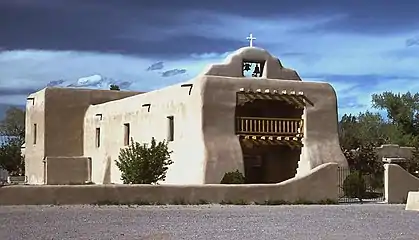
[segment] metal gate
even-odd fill
[[[360,174],[358,171],[347,168],[341,168],[339,167],[337,172],[338,182],[338,197],[340,203],[352,203],[375,202],[384,202],[384,176],[377,176],[370,174]]]

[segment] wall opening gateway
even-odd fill
[[[250,184],[263,183],[276,183],[284,181],[295,176],[300,158],[302,145],[301,140],[303,132],[303,116],[304,108],[293,104],[291,100],[287,101],[285,97],[281,99],[268,99],[262,96],[260,100],[252,97],[252,101],[242,102],[236,105],[236,133],[239,137],[242,150],[244,156],[243,160],[245,171],[246,182]]]

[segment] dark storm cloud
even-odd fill
[[[182,74],[186,73],[187,70],[185,69],[173,69],[166,71],[161,74],[163,78],[164,77],[169,77]]]
[[[64,83],[66,81],[64,80],[52,80],[54,81],[50,81],[47,85],[47,87],[53,87],[58,86]]]
[[[282,1],[266,1],[262,4],[253,0],[246,0],[237,2],[220,0],[204,1],[181,0],[177,1],[158,0],[150,1],[127,0],[123,1],[81,0],[39,0],[35,1],[23,0],[8,1],[4,0],[0,2],[0,47],[7,49],[21,49],[76,50],[107,52],[148,56],[176,56],[194,53],[217,52],[225,52],[243,45],[243,41],[234,41],[219,39],[209,39],[192,35],[186,35],[180,36],[175,34],[168,36],[166,32],[180,26],[184,25],[186,21],[197,23],[204,23],[212,20],[204,18],[203,14],[196,18],[189,17],[188,13],[201,11],[210,12],[217,18],[217,14],[230,14],[257,18],[276,19],[280,22],[282,18],[294,18],[303,19],[307,17],[341,14],[345,16],[341,20],[304,30],[308,31],[331,30],[345,32],[378,33],[388,33],[402,31],[418,26],[419,14],[414,10],[419,8],[419,2],[402,0],[396,2],[383,4],[382,0],[358,1],[351,0],[303,1],[292,0]],[[134,28],[138,30],[138,36],[125,36],[126,30]]]
[[[5,96],[22,95],[28,95],[39,90],[40,89],[28,88],[14,88],[0,87],[0,96]]]
[[[160,70],[164,68],[164,62],[160,61],[158,62],[157,62],[148,67],[147,70],[148,71]]]
[[[416,46],[414,45],[419,46],[419,37],[415,37],[417,38],[411,38],[406,40],[406,46],[409,47],[414,46]]]
[[[413,81],[419,81],[419,77],[405,74],[393,75],[368,74],[362,75],[345,75],[329,74],[326,74],[322,75],[314,75],[304,76],[302,77],[308,78],[323,79],[328,82],[346,82],[361,83],[362,86],[367,87],[374,87],[374,85],[380,82],[383,82],[392,80],[409,79]]]

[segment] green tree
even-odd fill
[[[386,111],[388,117],[392,124],[394,124],[403,135],[405,137],[405,141],[409,141],[409,145],[413,146],[418,144],[419,130],[419,93],[412,94],[409,92],[403,94],[399,93],[396,94],[391,92],[385,92],[381,94],[372,94],[372,103],[373,107],[377,109]]]
[[[121,172],[121,179],[126,184],[150,184],[165,180],[168,168],[173,162],[170,158],[172,151],[169,151],[166,141],[158,142],[153,137],[150,144],[141,144],[131,139],[130,145],[126,148],[121,149],[118,159],[115,161],[117,166]]]
[[[340,144],[343,150],[344,149],[354,149],[358,148],[361,144],[361,140],[359,137],[358,132],[358,125],[359,125],[356,117],[350,114],[350,115],[345,114],[340,121],[338,125],[339,137]]]
[[[25,111],[20,109],[16,107],[11,107],[6,110],[6,113],[4,119],[0,121],[0,134],[3,136],[13,137],[18,139],[20,145],[24,144],[25,138]]]
[[[366,143],[357,149],[349,150],[344,150],[344,154],[348,162],[349,168],[353,171],[358,171],[364,175],[374,175],[378,176],[382,174],[384,170],[382,161],[378,157],[373,143]]]
[[[406,134],[401,131],[398,126],[390,121],[383,118],[379,113],[375,113],[368,111],[360,113],[356,116],[352,115],[344,115],[339,123],[339,138],[342,149],[355,149],[365,144],[371,143],[375,146],[378,146],[389,143],[398,144],[401,146],[407,146],[412,145],[412,139],[411,135]]]
[[[419,149],[416,147],[412,153],[412,157],[405,162],[403,162],[399,163],[400,166],[413,175],[419,178]]]
[[[15,107],[10,107],[6,112],[5,118],[0,122],[0,133],[5,140],[0,146],[0,167],[8,171],[12,175],[20,175],[24,174],[24,159],[21,155],[21,147],[25,140],[25,111]]]
[[[8,171],[10,175],[23,175],[25,170],[25,164],[24,159],[21,154],[21,145],[19,140],[15,138],[14,139],[10,139],[6,144],[2,144],[0,147],[0,167]]]
[[[120,91],[120,87],[117,85],[113,84],[111,85],[110,86],[110,90],[113,90]]]
[[[379,146],[383,144],[391,142],[395,139],[399,139],[401,134],[400,135],[395,126],[384,119],[379,113],[375,113],[368,111],[364,113],[360,113],[356,116],[352,115],[344,115],[339,123],[339,135],[341,147],[344,149],[355,149],[365,144],[371,143],[375,146]]]

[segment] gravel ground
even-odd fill
[[[291,239],[295,240],[306,239],[314,240],[341,239],[361,240],[396,239],[419,239],[419,212],[404,211],[404,205],[365,204],[355,205],[301,206],[228,206],[222,205],[179,206],[22,206],[0,207],[0,240],[40,239],[44,240],[55,239],[59,240],[76,239],[128,239],[132,240],[139,239],[226,239]]]

